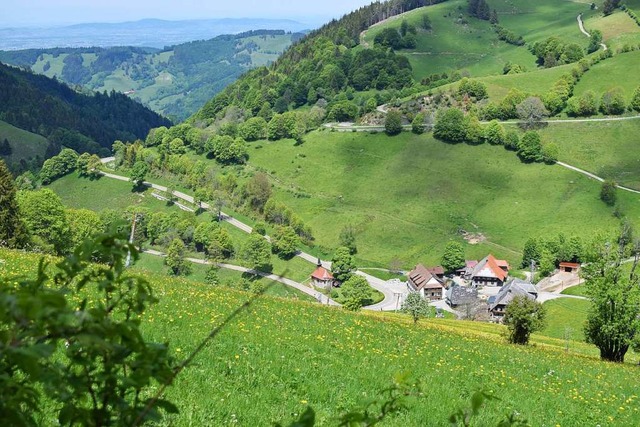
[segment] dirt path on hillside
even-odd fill
[[[582,18],[582,14],[579,14],[577,18],[578,23],[580,31],[587,37],[591,37],[591,34],[586,31],[584,27],[584,24]],[[607,45],[603,43],[600,43],[600,46],[604,49],[602,50],[607,51],[608,49]]]

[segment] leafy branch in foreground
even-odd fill
[[[56,408],[56,415],[61,425],[129,426],[144,413],[144,421],[158,420],[161,416],[160,408],[169,413],[177,413],[177,408],[166,400],[156,400],[153,409],[147,411],[149,389],[158,384],[163,384],[172,379],[174,362],[166,344],[147,342],[140,331],[141,318],[146,309],[157,301],[147,281],[126,274],[125,262],[128,252],[137,260],[138,252],[127,241],[126,234],[100,235],[95,242],[86,241],[71,255],[55,265],[55,275],[47,262],[41,260],[36,279],[0,280],[0,396],[0,416],[8,425],[21,426],[38,425],[36,418],[43,415],[44,408]]]

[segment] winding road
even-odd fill
[[[584,27],[584,24],[582,18],[582,14],[579,14],[577,18],[578,23],[580,30],[585,36],[590,37],[591,37],[591,34],[586,31]],[[604,49],[602,50],[606,51],[609,49],[608,48],[605,43],[600,43],[600,46]]]
[[[406,286],[399,287],[388,283],[383,280],[358,270],[356,274],[365,278],[372,288],[376,289],[384,295],[384,299],[378,303],[364,308],[369,310],[382,311],[392,311],[397,309],[399,296],[398,293],[407,293]],[[252,233],[252,227],[242,222],[223,212],[221,212],[222,219],[237,228],[247,233]],[[317,257],[299,250],[297,256],[310,263],[315,264],[319,261]],[[107,178],[128,182],[130,182],[130,178],[103,171],[100,171],[102,175]],[[173,195],[182,200],[195,204],[194,198],[187,194],[177,191],[173,191]],[[164,192],[168,191],[167,187],[145,181],[142,185]],[[114,157],[101,158],[101,162],[105,165],[114,161]],[[327,269],[331,269],[331,263],[326,261],[321,261],[322,265]],[[209,209],[210,205],[206,203],[202,203],[202,208]],[[277,280],[286,285],[290,284]],[[203,263],[202,259],[196,262]],[[266,235],[265,239],[270,239]],[[290,283],[298,283],[296,282],[290,281]]]
[[[185,258],[190,262],[203,265],[214,265],[220,268],[226,269],[239,272],[246,273],[258,276],[284,284],[287,286],[294,288],[316,299],[318,302],[325,303],[332,306],[340,306],[340,304],[316,291],[310,288],[292,280],[279,275],[271,274],[235,265],[223,263],[213,263],[205,260],[194,258]],[[153,250],[142,250],[143,253],[159,257],[166,257],[166,254]]]

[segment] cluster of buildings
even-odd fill
[[[420,264],[409,273],[407,284],[410,291],[419,293],[424,298],[432,302],[444,300],[449,306],[454,307],[486,303],[489,314],[495,321],[502,318],[509,303],[517,296],[521,295],[536,300],[538,293],[536,287],[532,284],[516,278],[510,279],[509,274],[510,265],[507,261],[497,259],[491,254],[480,261],[466,261],[465,266],[457,271],[453,281],[445,279],[445,270],[440,266],[428,268]],[[500,287],[498,293],[484,300],[479,297],[478,289],[485,287]]]

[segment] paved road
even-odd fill
[[[596,180],[603,183],[605,179],[594,174],[579,168],[570,165],[563,162],[557,161],[556,163],[558,165],[577,172],[582,174],[588,177]],[[631,193],[640,194],[640,191],[623,186],[619,185],[616,185],[617,188]]]
[[[334,306],[341,306],[338,303],[323,295],[317,291],[292,280],[278,275],[263,272],[235,265],[223,263],[213,263],[202,259],[192,258],[185,258],[190,262],[203,265],[215,265],[220,268],[251,274],[266,278],[296,289],[306,294],[311,296],[322,303]],[[141,252],[151,255],[161,257],[166,257],[166,254],[155,250],[148,249]]]
[[[363,272],[358,271],[357,274],[365,278],[373,288],[383,293],[384,299],[380,303],[363,308],[367,309],[379,311],[391,311],[396,309],[396,289],[385,281]],[[247,233],[251,233],[252,228],[248,225],[221,211],[222,219],[239,229]],[[310,263],[315,264],[319,261],[317,257],[299,250],[297,256]],[[131,180],[127,177],[107,172],[101,171],[102,175],[108,178],[129,182]],[[194,197],[178,191],[174,191],[173,195],[190,203],[194,203]],[[167,187],[162,186],[145,181],[143,185],[163,192],[167,192]],[[322,265],[327,269],[331,269],[331,263],[326,261],[321,261]],[[101,159],[102,163],[106,164],[114,160],[114,157]],[[202,203],[202,209],[208,209],[211,207],[206,203]],[[265,238],[270,239],[266,235]]]

